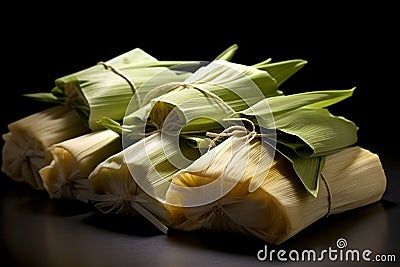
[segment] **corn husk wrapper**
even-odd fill
[[[146,88],[151,88],[167,82],[177,82],[182,81],[189,77],[191,73],[206,63],[199,61],[159,61],[155,58],[139,48],[136,48],[109,60],[80,71],[55,79],[56,87],[49,93],[25,94],[25,96],[35,98],[39,100],[66,104],[77,110],[84,120],[93,131],[105,128],[97,122],[105,117],[118,121],[122,119],[125,114],[126,109],[133,95],[137,93],[137,99],[143,98],[146,93]],[[230,59],[238,48],[234,44],[218,56],[224,59]],[[146,81],[147,87],[138,90]]]
[[[53,144],[81,135],[90,131],[82,122],[76,111],[64,106],[56,106],[51,108],[35,113],[11,123],[8,126],[9,132],[2,135],[2,137],[5,142],[2,151],[2,166],[1,170],[13,180],[29,184],[34,188],[40,190],[44,189],[39,173],[40,169],[50,163],[51,156],[47,149]]]
[[[247,109],[240,112],[241,116],[249,119],[261,129],[276,129],[276,144],[266,137],[262,140],[276,148],[278,152],[287,158],[292,164],[297,174],[309,193],[315,196],[318,194],[318,178],[324,164],[324,156],[354,144],[357,140],[357,135],[358,127],[351,121],[342,116],[336,116],[330,113],[328,107],[334,104],[352,96],[355,88],[345,90],[329,90],[313,91],[289,95],[283,95],[264,99]]]
[[[187,88],[180,91],[173,91],[165,94],[161,97],[152,100],[154,105],[148,109],[140,109],[125,118],[130,126],[124,136],[124,140],[129,144],[132,134],[141,126],[143,133],[137,135],[137,138],[145,134],[145,127],[155,122],[155,129],[172,134],[179,134],[191,137],[206,130],[216,132],[221,131],[221,127],[225,124],[225,128],[229,128],[229,121],[236,116],[251,120],[253,124],[257,125],[262,133],[270,136],[262,139],[292,162],[293,167],[309,193],[315,196],[318,194],[318,178],[324,163],[324,156],[351,145],[357,141],[357,126],[351,121],[341,116],[335,116],[329,112],[328,107],[353,95],[354,88],[346,90],[321,90],[289,95],[281,95],[266,97],[261,100],[255,95],[248,94],[247,102],[258,101],[247,109],[241,110],[240,102],[228,98],[226,93],[227,101],[207,96],[200,91],[192,88]],[[231,107],[240,111],[228,112]],[[245,87],[248,93],[252,88]],[[232,69],[224,69],[228,71]]]
[[[101,163],[93,170],[89,176],[89,187],[92,193],[90,197],[91,203],[99,210],[104,213],[119,214],[131,216],[140,215],[146,218],[163,232],[167,232],[167,227],[172,223],[163,200],[170,183],[171,176],[183,167],[178,164],[189,165],[194,159],[198,158],[199,154],[197,150],[185,143],[180,143],[180,149],[176,147],[175,140],[164,136],[159,133],[155,133],[126,148],[122,151],[110,157]],[[180,152],[184,154],[185,159],[181,160]]]
[[[121,138],[118,134],[110,130],[105,129],[93,132],[70,139],[53,145],[49,148],[52,158],[50,164],[40,169],[39,173],[45,188],[51,198],[62,199],[72,199],[79,200],[83,202],[88,202],[90,192],[88,186],[88,176],[96,166],[110,156],[122,150]]]
[[[267,71],[276,81],[278,87],[297,72],[306,64],[307,64],[307,61],[302,59],[295,59],[276,62],[272,62],[272,58],[270,58],[266,60],[253,65],[251,66],[260,70],[262,70]]]
[[[257,190],[249,193],[249,188],[252,182],[256,167],[264,158],[260,152],[264,146],[259,140],[255,139],[249,143],[250,150],[247,162],[239,162],[240,160],[232,158],[236,165],[246,169],[240,173],[241,179],[237,183],[238,169],[229,169],[226,152],[231,150],[232,142],[228,139],[216,147],[218,151],[213,159],[201,164],[205,169],[192,171],[193,165],[175,174],[170,188],[167,194],[167,200],[176,204],[168,206],[174,222],[174,228],[186,231],[190,231],[203,228],[219,231],[234,232],[256,236],[270,243],[280,244],[321,218],[330,214],[339,213],[370,204],[381,199],[386,187],[386,178],[379,157],[375,154],[358,146],[352,146],[326,156],[326,162],[320,174],[319,184],[320,189],[317,197],[308,194],[295,173],[290,162],[277,152],[270,166],[263,165],[269,169],[257,170],[256,174],[265,173],[263,182]],[[202,199],[208,199],[210,191],[200,189],[214,184],[215,190],[234,184],[233,188],[219,199],[210,203],[198,206],[192,205]],[[194,170],[200,167],[194,162]]]
[[[148,132],[164,130],[171,133],[178,132],[185,134],[202,133],[212,130],[220,130],[227,125],[222,121],[225,117],[234,115],[238,111],[243,110],[265,98],[282,94],[277,86],[299,70],[305,61],[300,60],[294,60],[280,63],[280,68],[287,68],[285,75],[278,76],[278,81],[264,69],[275,70],[277,64],[262,64],[260,69],[253,67],[220,60],[215,60],[208,65],[201,68],[182,83],[169,83],[150,90],[140,107],[134,102],[128,107],[127,114],[124,118],[122,130],[126,138],[134,140],[139,139]]]

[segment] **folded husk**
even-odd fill
[[[110,130],[100,130],[83,135],[53,145],[47,150],[51,152],[52,160],[50,164],[40,169],[39,173],[45,188],[51,198],[64,199],[76,199],[87,203],[90,192],[88,186],[88,177],[91,172],[96,166],[110,156],[122,150],[121,138],[118,134]]]
[[[129,216],[134,215],[142,215],[162,231],[166,232],[168,227],[172,222],[167,211],[166,207],[161,198],[163,193],[169,185],[172,175],[180,169],[167,160],[172,159],[178,155],[180,151],[174,145],[173,141],[167,137],[163,139],[161,133],[155,133],[145,138],[117,153],[111,156],[102,162],[89,174],[88,185],[91,192],[90,201],[97,209],[104,213],[120,214]],[[197,157],[197,153],[195,149],[185,144],[181,144],[181,152],[185,154],[188,158],[193,158]],[[139,180],[144,182],[138,183]]]
[[[137,100],[143,98],[147,91],[159,85],[170,82],[181,82],[187,78],[197,69],[208,62],[204,61],[160,61],[138,47],[109,60],[90,67],[77,72],[60,77],[55,80],[55,87],[48,93],[40,93],[26,94],[24,95],[38,100],[59,103],[63,103],[77,110],[85,123],[89,126],[92,131],[104,129],[103,125],[98,123],[104,116],[117,121],[122,120],[129,103],[134,94]],[[237,49],[237,45],[232,45],[224,51],[217,57],[226,60],[230,60],[235,54]]]
[[[90,131],[82,122],[76,111],[64,106],[60,105],[35,113],[11,123],[8,126],[9,132],[2,135],[2,137],[5,142],[2,151],[2,166],[1,170],[13,180],[30,184],[34,188],[40,190],[44,189],[39,173],[40,169],[50,163],[51,156],[47,148],[54,144],[80,135]]]
[[[267,71],[276,81],[278,87],[289,78],[292,76],[304,66],[308,62],[305,60],[299,59],[295,59],[276,62],[271,62],[272,59],[269,59],[262,62],[252,65],[252,67],[263,70]]]
[[[215,162],[223,162],[223,154],[216,154],[216,159],[202,171],[191,172],[190,167],[177,173],[173,178],[170,190],[167,194],[167,200],[172,199],[181,205],[167,206],[174,221],[173,228],[188,231],[203,228],[219,231],[227,231],[253,235],[273,244],[280,244],[321,218],[330,214],[339,213],[366,205],[380,200],[386,188],[386,178],[379,157],[375,154],[358,146],[349,147],[326,156],[326,163],[320,175],[319,184],[320,190],[318,196],[314,197],[305,190],[288,160],[277,153],[269,169],[265,171],[264,181],[258,189],[250,193],[248,189],[254,178],[245,174],[254,173],[254,167],[260,157],[258,151],[262,146],[259,140],[252,140],[252,151],[249,155],[248,162],[237,163],[237,167],[242,165],[245,170],[240,182],[235,184],[232,190],[218,200],[205,205],[185,207],[185,203],[193,202],[191,198],[207,198],[207,192],[196,191],[196,195],[182,194],[180,188],[185,186],[189,190],[209,184],[217,179],[224,170],[225,164],[215,164]],[[234,182],[226,176],[222,183],[227,184]]]
[[[345,90],[326,90],[305,92],[296,94],[276,96],[264,99],[247,109],[238,113],[251,120],[262,129],[276,129],[277,143],[275,148],[291,162],[296,173],[310,194],[317,196],[318,192],[318,177],[324,163],[324,156],[349,146],[354,145],[357,140],[357,133],[358,127],[351,121],[341,116],[335,116],[328,111],[328,107],[349,97],[353,94],[355,88]]]
[[[158,97],[149,98],[149,103],[142,107],[131,105],[124,119],[124,124],[121,131],[127,143],[133,143],[149,132],[158,131],[187,135],[203,133],[210,131],[219,132],[230,125],[229,120],[233,117],[242,117],[251,119],[258,127],[267,131],[277,131],[277,139],[271,141],[277,144],[277,150],[292,162],[297,174],[311,195],[317,196],[318,192],[318,176],[323,166],[324,158],[320,157],[338,150],[355,143],[357,139],[357,127],[352,121],[340,116],[335,116],[330,113],[327,107],[352,96],[354,89],[315,91],[289,95],[284,95],[278,89],[278,85],[298,70],[305,62],[296,60],[273,65],[268,63],[255,64],[259,68],[217,60],[198,70],[183,83],[166,84],[155,91]],[[268,67],[278,80],[267,71]]]
[[[206,66],[199,69],[183,82],[168,83],[152,89],[144,99],[141,107],[132,101],[123,120],[125,137],[135,140],[144,134],[149,127],[153,130],[176,132],[180,129],[183,134],[205,132],[211,130],[220,130],[222,120],[228,116],[232,116],[236,112],[245,109],[266,97],[281,95],[283,93],[278,90],[277,81],[267,71],[250,66],[219,60],[215,60]],[[170,128],[163,128],[166,124]],[[167,118],[171,121],[166,123]]]

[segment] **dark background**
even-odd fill
[[[359,145],[380,155],[388,178],[388,189],[382,202],[369,208],[342,215],[332,216],[308,229],[288,243],[288,248],[312,247],[325,248],[343,234],[357,247],[380,240],[374,247],[385,253],[399,253],[399,197],[398,140],[399,108],[398,99],[399,21],[396,7],[381,1],[377,4],[348,5],[337,2],[305,6],[301,4],[246,1],[226,4],[199,2],[130,3],[118,3],[114,1],[84,6],[74,2],[41,5],[35,2],[31,4],[16,2],[2,8],[0,21],[1,33],[1,134],[6,132],[8,123],[51,106],[25,98],[20,94],[47,91],[53,87],[56,78],[78,71],[138,47],[160,60],[211,60],[234,42],[240,46],[232,61],[244,64],[254,64],[268,58],[277,61],[299,58],[309,61],[302,69],[281,86],[286,93],[315,90],[356,88],[353,96],[331,107],[331,113],[353,120],[359,127]],[[255,263],[254,256],[264,243],[225,235],[175,233],[166,238],[156,235],[145,221],[136,225],[96,215],[86,218],[85,209],[77,205],[49,201],[46,194],[37,194],[28,188],[7,182],[2,176],[3,213],[12,217],[1,222],[6,226],[15,222],[15,226],[0,246],[2,252],[13,251],[16,258],[26,257],[25,262],[51,262],[44,254],[54,245],[52,260],[58,264],[63,261],[63,249],[73,248],[67,244],[76,244],[76,250],[67,255],[75,255],[71,262],[80,265],[98,258],[108,262],[123,263],[148,260],[159,265],[178,266],[190,262],[210,266],[218,262],[238,266]],[[53,226],[48,247],[38,243],[37,249],[32,245],[43,239],[40,231],[43,222]],[[21,213],[11,208],[23,194],[31,203],[24,202]],[[387,217],[387,226],[380,221],[379,216]],[[28,218],[26,222],[19,222],[17,218]],[[159,259],[152,254],[157,255],[157,250],[162,251]],[[21,247],[8,245],[18,242]]]

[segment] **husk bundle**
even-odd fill
[[[120,132],[124,134],[127,143],[132,143],[146,135],[158,131],[163,131],[172,134],[180,133],[182,135],[204,134],[211,130],[218,131],[229,125],[223,121],[223,119],[249,107],[262,99],[283,94],[278,88],[281,84],[295,73],[305,64],[305,60],[293,60],[274,63],[264,62],[250,66],[230,62],[223,60],[214,60],[209,64],[199,69],[183,82],[167,83],[149,90],[139,106],[134,100],[129,104]],[[276,70],[283,70],[278,76]],[[112,126],[108,120],[105,124]]]
[[[163,232],[167,232],[167,227],[172,223],[163,200],[170,183],[173,174],[177,172],[181,168],[190,164],[190,161],[184,162],[180,161],[181,157],[180,153],[184,153],[186,159],[194,159],[198,158],[198,151],[184,142],[180,142],[180,147],[176,147],[175,139],[163,136],[159,133],[155,133],[145,138],[117,153],[111,156],[99,164],[90,174],[88,180],[88,185],[91,192],[90,197],[90,202],[99,210],[104,213],[120,214],[127,215],[141,215],[145,217]]]
[[[386,178],[379,157],[375,154],[358,146],[352,146],[326,156],[326,162],[320,174],[318,196],[314,197],[305,190],[290,162],[284,157],[276,153],[271,164],[264,164],[263,169],[255,170],[261,161],[271,157],[272,153],[266,153],[260,140],[255,139],[242,146],[248,156],[246,161],[234,154],[231,159],[230,152],[235,142],[235,138],[231,137],[215,148],[219,150],[211,157],[203,156],[206,161],[199,165],[206,167],[199,170],[199,166],[190,166],[174,175],[171,186],[167,194],[167,200],[174,204],[168,207],[174,222],[173,227],[180,230],[189,231],[204,228],[216,231],[226,231],[254,235],[272,244],[280,244],[322,217],[360,207],[380,200],[386,188]],[[255,177],[254,174],[263,175],[263,182],[257,190],[250,192],[249,187]],[[215,192],[227,187],[232,188],[219,199],[209,202],[210,192]],[[233,163],[242,168],[230,169],[226,166]]]
[[[71,74],[55,79],[55,86],[50,93],[40,93],[26,94],[24,95],[38,100],[64,104],[76,109],[90,129],[94,131],[105,128],[98,123],[103,117],[107,117],[113,120],[121,121],[124,116],[129,103],[134,95],[138,99],[142,98],[147,92],[146,90],[168,82],[179,82],[184,80],[190,76],[192,72],[204,64],[206,62],[198,61],[160,61],[139,48],[135,48],[112,59]],[[232,45],[217,57],[228,61],[235,53],[237,49],[237,45]],[[142,87],[143,83],[147,85]]]
[[[30,184],[34,188],[40,190],[44,189],[39,173],[40,169],[50,163],[51,157],[50,153],[47,149],[54,144],[72,138],[89,132],[89,130],[82,122],[76,111],[64,106],[60,105],[35,113],[11,123],[8,126],[9,131],[1,136],[5,142],[2,149],[2,166],[1,170],[13,180]]]
[[[88,186],[88,176],[96,166],[110,156],[122,150],[121,139],[117,133],[106,129],[93,132],[69,139],[59,143],[55,144],[48,148],[51,155],[51,160],[50,164],[40,169],[39,173],[43,183],[44,187],[48,192],[51,198],[66,199],[76,199],[87,203],[90,192]]]
[[[378,155],[356,145],[358,128],[353,122],[343,117],[331,114],[328,107],[351,96],[355,89],[317,91],[286,95],[280,89],[281,85],[307,62],[298,59],[272,63],[270,59],[250,66],[229,62],[238,48],[234,44],[210,62],[194,61],[160,61],[138,48],[105,62],[55,80],[55,86],[50,93],[25,94],[30,97],[59,104],[59,106],[34,114],[8,125],[9,132],[3,135],[4,141],[2,171],[15,180],[28,183],[37,189],[46,189],[51,198],[76,199],[93,204],[101,212],[145,217],[163,232],[167,232],[168,227],[188,231],[204,228],[216,231],[228,231],[253,235],[271,243],[280,244],[322,217],[367,205],[381,199],[386,187],[386,178]]]

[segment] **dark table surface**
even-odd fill
[[[97,266],[208,266],[280,266],[284,264],[299,266],[311,265],[304,261],[297,262],[293,261],[281,262],[275,257],[275,261],[259,261],[256,254],[267,246],[268,251],[282,249],[288,253],[292,250],[302,251],[308,249],[319,251],[330,248],[336,248],[336,241],[343,237],[347,242],[347,248],[362,251],[368,249],[372,251],[372,255],[395,255],[397,263],[380,263],[376,266],[400,266],[400,209],[399,205],[400,169],[394,157],[382,155],[381,159],[388,179],[387,189],[381,201],[361,208],[323,218],[279,246],[272,246],[254,237],[204,231],[184,232],[172,230],[165,236],[144,219],[120,217],[101,214],[89,206],[80,202],[50,199],[45,191],[36,191],[27,185],[15,182],[2,174],[0,181],[0,207],[1,261],[6,262],[11,266]],[[362,259],[358,262],[333,261],[325,257],[324,266],[345,264],[347,266],[374,266],[373,262],[366,263]]]

